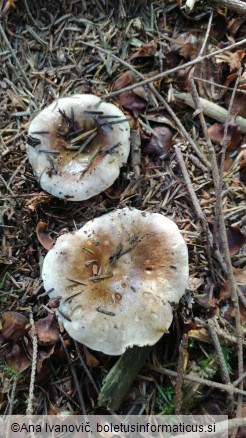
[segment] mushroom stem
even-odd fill
[[[140,347],[134,346],[134,347],[126,350],[112,368],[106,377],[98,397],[98,405],[107,407],[111,411],[117,411],[120,407],[131,385],[140,369],[144,364],[153,347],[150,346]]]

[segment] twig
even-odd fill
[[[213,11],[211,11],[206,32],[203,42],[202,46],[199,52],[199,56],[203,56],[201,55],[203,54],[207,43],[211,28],[213,16]]]
[[[62,335],[59,335],[59,337],[66,355],[68,363],[72,373],[75,385],[77,390],[81,408],[82,410],[83,415],[86,415],[86,409],[84,400],[81,389],[79,383],[76,371],[72,361],[69,353],[67,349],[64,341]]]
[[[203,98],[199,98],[202,111],[206,115],[221,123],[225,123],[228,116],[228,110],[213,102],[207,100]],[[195,108],[195,105],[193,101],[190,93],[180,93],[176,91],[175,90],[174,95],[175,101],[180,100],[184,102],[188,105],[193,108]],[[246,133],[246,119],[240,116],[236,116],[235,119],[237,124],[240,128],[243,133]]]
[[[207,323],[208,323],[208,329],[214,344],[218,361],[220,366],[220,372],[222,379],[226,385],[231,383],[229,373],[226,364],[222,349],[220,343],[218,336],[213,323],[213,319],[209,319]]]
[[[94,388],[97,394],[99,393],[99,390],[90,372],[90,371],[87,366],[84,360],[78,345],[77,341],[74,341],[74,342],[79,359],[86,373]]]
[[[141,153],[141,140],[139,132],[140,131],[136,129],[132,129],[131,132],[131,164],[135,176],[138,177],[140,176]]]
[[[174,148],[179,165],[188,191],[191,198],[194,209],[198,218],[201,222],[206,236],[207,242],[208,259],[211,273],[214,279],[213,265],[210,247],[214,246],[213,245],[213,238],[211,233],[208,227],[206,219],[200,205],[194,189],[188,172],[186,168],[185,163],[183,159],[182,153],[176,145],[174,145]]]
[[[153,95],[160,101],[171,116],[175,123],[176,123],[177,127],[183,136],[189,143],[200,159],[206,166],[208,168],[210,168],[210,164],[204,155],[200,150],[187,131],[170,106],[159,92],[155,88],[153,84],[149,81],[149,87]],[[144,75],[142,74],[128,63],[117,56],[111,53],[111,52],[91,43],[79,41],[84,45],[95,49],[109,55],[118,62],[122,64],[141,78],[144,79]],[[120,92],[116,92],[115,96],[116,95],[120,94],[130,87],[125,88],[120,90]],[[111,97],[112,93],[106,96],[101,96],[101,99]],[[135,88],[135,87],[142,83],[136,83],[131,89]]]
[[[220,169],[219,182],[218,191],[216,195],[215,214],[215,231],[216,233],[219,229],[219,218],[221,210],[220,205],[222,197],[222,193],[224,174],[225,154],[226,156],[227,141],[228,127],[229,123],[232,118],[231,113],[234,100],[239,80],[241,73],[239,73],[232,93],[228,110],[227,119],[226,117],[224,132],[222,145],[221,152],[221,158]],[[224,247],[225,246],[224,242],[222,242],[223,250],[225,250]]]
[[[234,280],[231,260],[229,248],[223,211],[223,206],[219,190],[221,185],[221,174],[219,174],[216,155],[209,136],[204,116],[202,110],[199,97],[192,77],[189,82],[191,90],[192,97],[199,116],[204,136],[207,142],[208,150],[212,167],[212,173],[216,196],[218,200],[219,220],[219,227],[224,250],[224,257],[227,268],[227,273],[232,295],[232,299],[235,310],[235,317],[237,337],[238,355],[238,371],[239,377],[243,372],[243,357],[242,336],[240,316],[239,306],[239,302],[236,285]],[[239,397],[237,409],[237,416],[240,416],[242,398]],[[242,381],[239,386],[242,388]]]
[[[111,98],[120,94],[134,89],[135,88],[149,84],[159,80],[178,71],[195,65],[220,54],[226,51],[230,51],[245,44],[246,44],[246,38],[240,41],[231,45],[215,51],[209,54],[203,56],[199,56],[193,60],[161,73],[145,79],[141,81],[128,86],[116,91],[112,92],[105,96],[101,97],[103,99],[107,99]],[[97,48],[97,47],[89,43],[83,41],[79,38],[80,43],[89,46],[87,47],[92,47]],[[117,60],[121,63],[120,59]]]
[[[239,72],[231,98],[228,111],[228,116],[226,122],[224,133],[221,156],[221,162],[219,184],[218,190],[216,192],[217,217],[215,218],[219,222],[215,222],[220,232],[221,240],[224,253],[224,257],[228,270],[227,274],[232,296],[232,301],[234,305],[235,313],[235,319],[238,343],[237,342],[238,352],[238,373],[239,377],[242,375],[244,370],[243,365],[243,354],[242,335],[241,320],[237,287],[233,274],[233,270],[230,253],[226,229],[223,213],[222,193],[224,170],[225,156],[227,145],[227,138],[228,126],[231,116],[232,105],[235,97],[236,91],[240,76]],[[237,417],[241,417],[242,403],[243,400],[241,395],[238,395],[237,411],[236,412]],[[239,389],[243,389],[243,381],[241,381],[239,385]],[[235,438],[237,431],[234,431],[232,438]]]
[[[34,395],[35,379],[36,373],[37,359],[38,349],[37,336],[34,322],[32,310],[30,310],[29,317],[31,327],[30,334],[32,341],[33,352],[32,355],[32,362],[31,373],[29,391],[28,402],[26,411],[26,415],[33,415],[33,403]]]
[[[177,371],[177,376],[175,388],[175,415],[177,415],[181,414],[182,404],[182,389],[183,379],[184,369],[185,359],[187,354],[188,344],[188,338],[187,334],[184,334],[179,349],[179,355]]]
[[[11,392],[9,403],[8,416],[11,416],[13,413],[14,404],[16,392],[16,389],[18,380],[18,376],[15,376],[13,380],[13,382]]]
[[[231,384],[231,385],[222,384],[222,383],[215,382],[195,376],[188,375],[184,374],[183,379],[196,383],[202,384],[210,387],[219,389],[227,392],[230,393],[240,394],[245,396],[246,395],[246,391],[236,388]],[[154,371],[161,374],[168,375],[172,377],[177,377],[177,372],[164,368],[160,367],[156,367],[149,364],[149,368]]]

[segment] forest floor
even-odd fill
[[[143,1],[126,2],[100,1],[26,1],[1,0],[0,42],[1,52],[0,91],[0,154],[0,228],[2,247],[0,255],[0,287],[2,323],[0,374],[1,382],[0,413],[20,413],[55,414],[65,410],[74,413],[107,413],[107,406],[98,406],[98,395],[104,379],[119,358],[87,349],[73,341],[65,332],[58,333],[53,308],[44,290],[40,274],[42,263],[47,251],[42,245],[69,231],[74,231],[91,219],[127,206],[165,215],[177,224],[187,244],[189,253],[189,283],[185,294],[175,309],[173,322],[169,331],[152,349],[136,375],[116,412],[120,413],[173,414],[223,414],[240,418],[246,415],[243,355],[245,345],[246,299],[245,243],[246,215],[245,191],[246,75],[245,69],[246,39],[246,21],[244,8],[235,11],[228,0],[227,7],[197,1],[192,12],[181,2]],[[78,202],[58,199],[43,191],[34,175],[26,153],[27,133],[30,122],[38,113],[57,98],[78,93],[90,93],[102,97],[120,107],[131,123],[131,155],[112,187],[89,200]],[[36,226],[44,221],[44,231]]]

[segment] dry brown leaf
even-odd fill
[[[145,142],[143,150],[145,154],[153,154],[151,155],[166,157],[170,151],[170,149],[172,145],[172,140],[173,134],[170,128],[166,126],[162,126],[158,124],[154,125],[152,128],[155,134],[152,134],[149,140]]]
[[[44,349],[40,349],[38,350],[37,361],[37,373],[41,373],[43,371],[42,381],[44,378],[44,374],[46,378],[46,370],[43,370],[43,366],[44,366],[43,362],[48,359],[53,355],[55,348],[55,346],[54,345]]]
[[[235,69],[237,71],[240,69],[242,60],[244,58],[245,54],[244,50],[238,50],[235,52],[225,51],[225,52],[221,54],[216,56],[216,62],[219,63],[224,63],[228,64],[230,70],[232,73]]]
[[[240,129],[235,122],[234,118],[233,120],[229,122],[228,126],[227,139],[226,137],[227,147],[227,151],[232,151],[238,148],[238,147],[242,140],[241,130]],[[223,124],[215,123],[208,128],[208,133],[212,141],[216,144],[222,146],[223,143],[224,133],[225,126]]]
[[[146,93],[144,87],[140,86],[142,87],[137,87],[133,90],[120,94],[118,97],[121,108],[122,107],[131,113],[137,119],[141,111],[145,110],[147,104],[148,98]],[[132,84],[136,81],[135,75],[130,71],[126,71],[119,77],[115,80],[112,87],[112,91],[116,91],[120,90],[125,87]]]
[[[193,292],[197,291],[200,286],[204,284],[204,279],[200,278],[193,277],[189,277],[188,286],[189,290],[192,292]]]
[[[22,338],[23,338],[30,328],[29,321],[27,317],[20,313],[12,311],[7,311],[3,313],[2,317],[2,321],[3,329],[2,327],[1,337],[6,341],[13,341],[15,342]]]
[[[98,366],[100,362],[98,360],[88,349],[88,348],[84,346],[83,348],[84,350],[86,365],[89,367],[94,368]]]
[[[146,58],[154,56],[157,50],[157,43],[153,40],[148,43],[141,46],[137,50],[132,56],[131,54],[130,60],[133,60],[139,58]]]
[[[112,86],[112,91],[116,91],[120,90],[129,85],[133,84],[136,80],[136,78],[133,72],[129,71],[126,71],[117,78],[114,82]]]
[[[230,254],[235,255],[243,246],[246,242],[246,236],[243,234],[238,226],[234,226],[234,227],[227,228],[227,236]],[[221,254],[224,255],[224,253],[222,245],[221,236],[219,235],[216,237],[218,238],[218,242]]]
[[[246,18],[244,17],[237,17],[237,18],[230,20],[229,24],[227,28],[228,33],[234,36],[235,36],[238,31],[242,25],[244,22],[245,24]]]
[[[246,293],[246,268],[241,268],[243,269],[237,268],[233,268],[233,273],[234,279],[239,288],[241,289],[242,293]],[[220,301],[229,299],[231,297],[231,293],[230,284],[228,280],[220,287],[220,293],[219,298],[220,296]]]
[[[21,372],[25,370],[30,366],[31,362],[26,353],[23,347],[19,345],[14,343],[10,352],[6,356],[6,362],[8,366],[12,369],[18,371],[16,372]]]
[[[176,52],[182,57],[186,60],[190,60],[197,52],[198,43],[197,39],[193,34],[189,33],[183,33],[178,36],[175,40],[170,43],[170,48],[172,52]]]
[[[198,78],[202,79],[202,81],[196,81],[200,97],[208,98],[213,100],[217,100],[222,98],[226,91],[227,90],[213,84],[221,84],[222,80],[222,65],[215,62],[214,58],[202,61],[204,63],[198,63],[190,72],[190,76],[194,76]],[[205,80],[206,82],[202,82]]]
[[[48,316],[44,318],[40,319],[35,323],[35,327],[37,335],[38,343],[39,345],[48,346],[54,345],[59,342],[59,337],[60,331],[59,326],[53,314],[48,314]]]
[[[49,234],[46,229],[47,228],[47,224],[44,222],[40,221],[37,225],[36,230],[37,237],[42,246],[48,251],[53,248],[54,244],[54,242],[50,235]]]
[[[115,188],[112,186],[110,187],[104,191],[104,194],[110,199],[120,199],[122,192],[120,189],[116,188]]]
[[[28,202],[27,206],[31,211],[35,211],[37,207],[41,204],[49,202],[51,198],[51,196],[47,194],[43,193],[39,193],[38,195],[32,196]]]

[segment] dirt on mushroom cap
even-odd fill
[[[84,227],[74,233],[61,236],[54,247],[45,257],[42,276],[46,290],[51,290],[50,297],[62,295],[58,314],[69,334],[78,341],[92,348],[108,354],[117,355],[123,353],[126,348],[135,345],[152,345],[167,331],[172,321],[172,303],[177,303],[184,293],[188,278],[188,258],[186,244],[175,223],[160,214],[144,212],[134,209],[124,208],[88,222]]]

